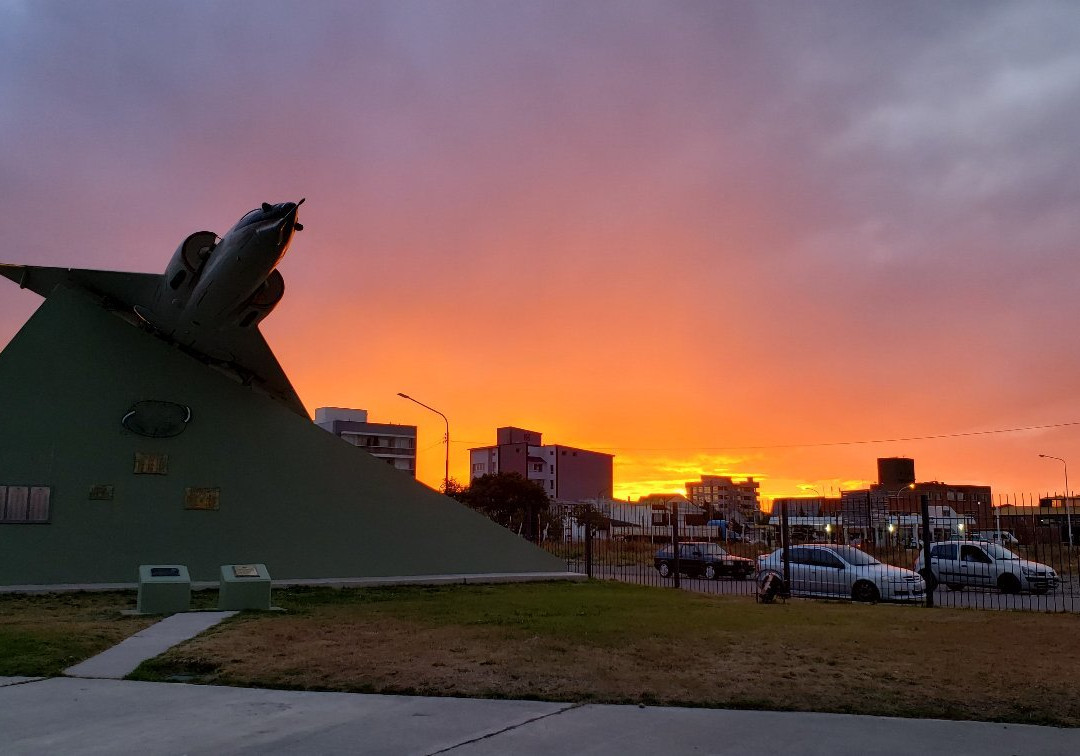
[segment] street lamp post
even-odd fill
[[[1054,459],[1063,463],[1065,480],[1065,492],[1063,498],[1063,504],[1065,508],[1067,523],[1067,527],[1069,535],[1069,546],[1073,547],[1073,535],[1069,505],[1068,475],[1067,470],[1067,463],[1065,459],[1051,455],[1039,454],[1038,456],[1042,458]]]
[[[449,426],[447,417],[440,411],[402,392],[398,392],[397,396],[407,399],[439,415],[443,418],[446,428],[445,436],[444,440],[446,445],[445,456],[444,489],[444,493],[449,492]]]

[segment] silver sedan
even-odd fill
[[[801,545],[789,547],[789,592],[794,595],[842,598],[865,602],[888,601],[922,601],[925,596],[926,584],[917,572],[883,563],[856,547],[839,545]],[[777,549],[772,553],[758,557],[759,582],[771,573],[783,577],[782,549]]]

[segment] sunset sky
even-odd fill
[[[1080,5],[1072,2],[628,2],[64,2],[0,0],[0,196],[3,202],[3,262],[160,272],[181,239],[200,228],[222,233],[258,203],[306,199],[300,233],[280,267],[288,292],[262,329],[307,406],[366,407],[374,421],[419,425],[419,479],[437,486],[443,474],[442,419],[396,396],[403,391],[443,411],[451,419],[451,475],[468,479],[468,447],[494,443],[496,426],[539,429],[548,441],[614,453],[617,496],[673,491],[704,473],[756,477],[765,496],[838,492],[871,481],[877,456],[914,456],[918,479],[988,484],[998,493],[1060,491],[1063,467],[1039,452],[1069,459],[1080,483],[1080,255]],[[0,345],[7,344],[41,300],[0,280]]]

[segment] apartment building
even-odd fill
[[[316,408],[315,422],[318,426],[338,436],[349,443],[362,448],[374,456],[383,460],[392,466],[415,477],[416,471],[416,448],[417,426],[368,422],[367,410],[330,407]]]
[[[470,480],[489,474],[516,472],[541,485],[552,500],[576,501],[611,496],[613,483],[613,455],[557,444],[543,444],[541,432],[514,427],[502,427],[497,429],[496,445],[470,449]]]
[[[751,476],[738,483],[728,476],[702,476],[699,481],[685,483],[686,496],[689,501],[700,507],[712,517],[740,523],[754,523],[760,513],[759,484]]]

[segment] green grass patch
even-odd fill
[[[1059,641],[1080,631],[1080,618],[1074,616],[802,601],[762,606],[742,597],[710,596],[666,589],[595,581],[480,586],[406,587],[341,590],[310,588],[274,592],[274,602],[288,613],[244,613],[139,668],[134,678],[299,689],[813,711],[987,720],[1080,726],[1080,650]]]
[[[160,617],[138,617],[121,614],[122,610],[133,610],[136,605],[136,591],[117,591],[50,594],[0,594],[0,676],[53,676],[61,674],[62,670],[101,652],[156,621]],[[212,608],[216,603],[217,591],[201,591],[193,594],[193,608]]]

